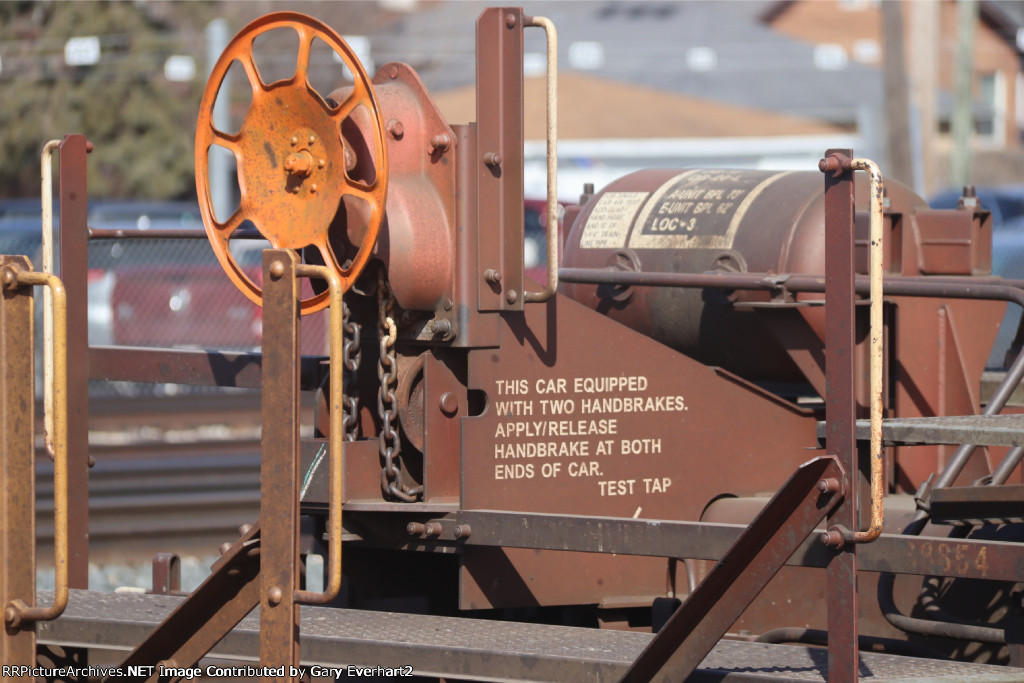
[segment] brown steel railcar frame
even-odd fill
[[[685,677],[769,578],[783,564],[822,567],[829,573],[829,681],[857,681],[857,569],[1021,581],[1020,545],[972,540],[956,541],[967,561],[946,571],[930,559],[950,540],[883,536],[872,545],[831,548],[810,533],[822,516],[850,531],[857,528],[857,456],[852,379],[854,298],[860,287],[853,270],[853,171],[847,166],[826,177],[826,305],[830,312],[825,345],[844,361],[828,363],[826,447],[829,455],[803,467],[775,497],[767,515],[745,530],[693,523],[461,510],[432,519],[441,533],[429,540],[405,537],[398,547],[454,552],[463,546],[483,545],[670,556],[684,552],[689,557],[731,561],[719,565],[729,568],[696,592],[663,632],[639,660],[630,680],[644,680],[658,670]],[[107,379],[262,387],[267,445],[263,467],[280,480],[262,492],[263,525],[247,530],[217,564],[209,580],[126,661],[140,663],[174,660],[179,667],[197,661],[257,603],[263,604],[264,634],[260,655],[267,664],[298,663],[298,608],[291,587],[298,588],[295,469],[299,455],[296,419],[280,420],[279,415],[292,415],[299,390],[318,388],[324,370],[320,360],[298,358],[294,278],[268,279],[266,322],[269,329],[262,355],[88,347],[86,317],[85,140],[72,135],[61,158],[61,272],[69,294],[69,392],[72,408],[67,431],[72,478],[71,586],[87,588],[88,470],[88,379]],[[497,260],[508,273],[521,273],[521,252],[507,243],[521,231],[521,187],[488,169],[473,175],[470,185],[481,189],[477,216],[496,210],[498,230],[473,245],[477,261]],[[521,144],[510,131],[507,111],[523,105],[519,75],[502,80],[498,101],[482,100],[477,127],[459,128],[468,149],[483,152],[495,147],[508,159],[521,154]],[[522,308],[520,280],[509,278],[502,298],[482,279],[476,281],[476,314],[498,311],[514,314]],[[479,58],[504,74],[522,51],[515,35]],[[478,30],[503,34],[523,23],[521,10],[496,9],[486,16]],[[949,297],[955,286],[935,280],[907,278],[889,284],[926,295],[944,286]],[[16,322],[1,331],[17,336],[25,332],[25,301],[9,297]],[[35,573],[29,560],[22,564],[5,562],[5,571]],[[709,278],[691,281],[698,286],[730,286]],[[24,405],[3,404],[12,416],[24,415]],[[850,159],[850,150],[831,150],[826,156]],[[731,286],[759,286],[754,275]],[[796,535],[787,542],[774,540],[782,530]],[[795,291],[801,281],[795,276],[784,283]],[[273,583],[263,582],[263,571],[276,573]],[[11,430],[7,437],[24,440],[24,432]],[[746,566],[758,569],[756,579],[743,573]],[[695,621],[693,612],[711,615],[707,621]],[[14,629],[10,636],[24,637],[25,629]],[[5,512],[17,504],[5,499]],[[983,570],[976,558],[986,556]],[[468,201],[459,211],[472,211]],[[281,595],[269,591],[285,586]]]

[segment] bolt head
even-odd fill
[[[836,548],[841,548],[844,546],[845,542],[842,532],[836,529],[831,529],[831,530],[823,532],[820,537],[820,541],[824,545]]]
[[[840,481],[834,478],[826,478],[821,480],[817,484],[817,490],[822,493],[834,493],[839,491],[840,487]]]

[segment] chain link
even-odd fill
[[[410,487],[403,483],[402,471],[396,462],[400,452],[400,444],[396,411],[397,407],[394,388],[397,378],[397,366],[394,347],[397,336],[397,329],[393,316],[395,300],[388,286],[385,274],[382,268],[378,278],[378,307],[380,332],[378,374],[380,385],[378,393],[378,413],[381,420],[381,431],[379,435],[379,449],[383,462],[381,477],[382,489],[385,495],[405,502],[415,502],[422,493],[422,486]]]
[[[360,326],[351,320],[351,312],[347,303],[343,303],[343,349],[342,360],[345,371],[345,385],[354,391],[357,384],[357,379],[356,375],[361,361]],[[356,395],[344,394],[343,399],[344,413],[342,423],[345,441],[355,441],[357,437],[358,415],[358,399]]]

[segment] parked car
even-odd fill
[[[975,194],[981,206],[992,213],[993,229],[998,231],[1004,223],[1024,214],[1024,186],[976,186]],[[929,203],[932,208],[941,209],[956,209],[964,191],[960,188],[951,188],[942,191],[933,196]]]
[[[524,199],[524,271],[527,276],[543,286],[547,281],[547,199]],[[560,203],[559,208],[559,221],[560,223],[563,208]]]
[[[113,343],[118,345],[237,349],[250,350],[260,347],[262,331],[261,309],[248,300],[230,281],[203,235],[197,240],[136,239],[124,241],[121,261],[111,269],[114,281],[111,300],[113,315]],[[251,249],[242,253],[239,264],[251,279],[258,280],[261,266],[261,250]]]
[[[1024,279],[1024,214],[1005,222],[998,230],[993,231],[993,274],[1010,279]],[[1020,351],[1022,316],[1020,307],[1009,304],[987,364],[991,368],[1006,368]]]
[[[9,210],[10,205],[5,203],[0,209],[0,254],[27,256],[35,269],[41,269],[42,260],[41,255],[41,219],[37,210],[36,215],[26,217],[23,213]],[[43,326],[42,319],[42,296],[40,288],[36,288],[34,292],[35,305],[34,309],[35,341],[35,394],[38,399],[42,397],[43,366],[42,361]]]
[[[992,212],[993,241],[992,273],[1009,279],[1024,279],[1024,186],[977,186],[975,192],[979,205]],[[1009,305],[987,363],[988,368],[1004,368],[1012,361],[1016,353],[1009,353],[1021,326],[1021,310],[1015,305]],[[948,189],[935,195],[930,202],[931,208],[944,209],[957,208],[963,190]]]

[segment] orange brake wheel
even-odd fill
[[[340,275],[346,291],[366,265],[378,234],[385,209],[388,171],[383,123],[369,77],[350,48],[335,31],[306,15],[290,12],[269,14],[250,23],[230,42],[213,69],[202,97],[197,126],[195,152],[197,192],[205,227],[215,253],[231,280],[251,300],[261,305],[262,289],[243,271],[228,248],[231,235],[248,220],[276,248],[317,248],[326,264]],[[265,84],[253,57],[253,40],[263,33],[287,27],[299,33],[296,72],[288,79]],[[341,102],[328,101],[311,86],[308,78],[313,39],[320,39],[337,54],[353,76],[353,88]],[[213,107],[229,69],[235,61],[240,64],[252,89],[252,102],[237,134],[220,130],[213,124]],[[209,151],[214,144],[230,150],[237,163],[240,198],[238,209],[221,221],[212,208],[209,178]],[[354,257],[341,266],[327,233],[345,196],[353,196],[369,206],[367,225]],[[361,106],[369,116],[366,145],[355,150],[342,135],[342,123]],[[345,156],[372,156],[373,180],[368,182],[351,178]],[[300,302],[303,314],[318,311],[328,305],[327,291]]]

